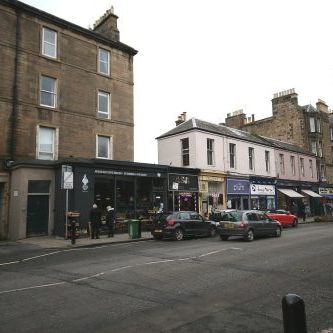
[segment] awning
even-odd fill
[[[304,196],[297,192],[293,190],[289,189],[278,189],[278,191],[292,198],[304,198]]]
[[[327,199],[333,199],[333,195],[331,194],[322,194],[322,198],[323,197]]]
[[[312,197],[317,198],[321,198],[322,196],[317,193],[310,190],[301,190],[302,192]]]

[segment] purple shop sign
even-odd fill
[[[227,194],[242,194],[249,195],[250,191],[250,183],[248,180],[234,179],[227,179]]]

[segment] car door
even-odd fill
[[[210,223],[205,221],[200,214],[199,214],[195,212],[191,214],[191,218],[193,221],[194,228],[196,236],[197,235],[207,235],[208,232],[210,232]]]
[[[268,216],[265,214],[259,214],[261,215],[260,217],[263,221],[264,228],[263,232],[266,236],[267,235],[271,234],[274,229],[275,229],[276,225],[276,224],[273,223],[273,219]]]
[[[262,219],[261,218],[260,214],[259,214],[255,212],[251,212],[247,213],[247,219],[249,224],[254,230],[255,235],[262,235],[264,232],[264,223]]]
[[[186,234],[190,235],[194,233],[194,224],[192,220],[189,212],[180,212],[179,214],[178,212],[177,222],[181,225],[184,230]]]

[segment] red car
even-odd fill
[[[266,214],[271,218],[280,222],[283,227],[291,226],[293,227],[297,227],[298,223],[298,218],[297,216],[292,214],[288,211],[280,209],[278,210],[272,210],[267,212]]]

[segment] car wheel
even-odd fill
[[[249,229],[246,234],[244,238],[244,240],[249,241],[247,242],[253,241],[254,237],[254,233],[252,229]]]
[[[292,227],[294,227],[294,228],[298,226],[298,221],[296,218],[293,222]]]
[[[175,231],[174,238],[175,240],[179,241],[183,240],[184,236],[184,232],[181,228],[177,228]]]
[[[220,235],[220,239],[223,241],[227,241],[229,237],[230,236],[224,235]]]
[[[210,230],[210,235],[209,233],[210,237],[215,237],[217,233],[216,227],[212,226]]]
[[[274,236],[277,237],[281,237],[281,233],[282,233],[281,227],[277,227],[275,231],[275,232]]]

